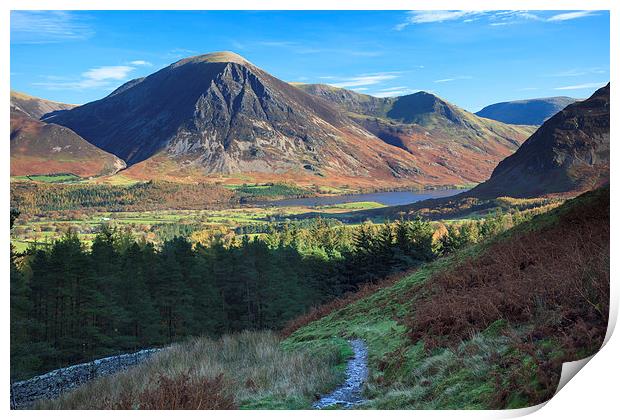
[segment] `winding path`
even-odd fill
[[[313,408],[321,409],[337,405],[343,408],[349,409],[366,402],[362,395],[363,386],[368,376],[368,368],[367,364],[368,352],[366,344],[362,339],[355,339],[349,341],[355,355],[347,362],[346,376],[347,378],[344,384],[337,388],[332,392],[321,397],[318,401],[313,404]]]

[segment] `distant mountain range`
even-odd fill
[[[11,127],[10,140],[11,176],[38,175],[56,173],[70,173],[83,177],[90,177],[114,174],[126,166],[121,159],[94,146],[69,129],[65,127],[40,121],[39,118],[57,111],[71,109],[74,105],[63,104],[44,100],[15,92],[11,92],[11,99],[10,122]]]
[[[470,193],[478,197],[496,197],[502,195],[514,197],[533,197],[548,194],[557,194],[583,192],[597,187],[609,181],[610,147],[610,86],[608,83],[586,100],[571,104],[548,120],[521,146],[517,152],[503,160],[494,170],[490,179],[473,189]]]
[[[535,125],[541,125],[548,119],[569,105],[577,101],[575,98],[560,96],[562,97],[554,97],[522,100],[503,102],[490,105],[475,113],[479,116],[495,120],[510,124]]]

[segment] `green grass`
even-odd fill
[[[318,206],[317,208],[323,210],[361,210],[381,208],[386,206],[380,203],[376,202],[368,201],[363,202],[359,202],[341,203],[337,204],[329,205]]]
[[[34,175],[20,176],[15,176],[11,177],[11,180],[20,181],[30,181],[50,183],[62,183],[77,182],[82,180],[82,178],[74,174],[68,173],[59,173],[57,174]]]
[[[494,389],[489,372],[495,367],[487,361],[492,357],[504,355],[507,350],[504,337],[499,337],[493,329],[484,332],[461,344],[458,349],[441,349],[431,353],[425,352],[423,342],[411,342],[406,329],[400,320],[414,310],[413,301],[404,297],[414,287],[424,282],[435,272],[449,268],[462,258],[470,258],[479,253],[481,249],[473,248],[457,256],[442,259],[426,265],[413,274],[403,278],[396,283],[333,313],[298,330],[285,340],[284,345],[293,348],[318,349],[334,337],[363,338],[369,346],[369,381],[364,392],[370,401],[364,408],[387,409],[486,409]]]
[[[225,185],[224,187],[232,190],[243,197],[271,198],[278,197],[287,197],[292,196],[307,195],[311,193],[310,191],[304,188],[293,185],[285,184],[255,184],[251,185],[245,184],[243,185]]]

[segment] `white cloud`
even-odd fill
[[[483,12],[469,11],[426,10],[428,11],[414,11],[408,12],[408,16],[407,21],[403,24],[406,26],[411,24],[430,23],[442,22],[463,19],[461,18],[474,16]]]
[[[127,77],[130,72],[135,69],[134,67],[128,66],[103,66],[99,67],[93,68],[81,74],[86,79],[95,81],[112,80],[121,80]]]
[[[372,96],[384,98],[382,97],[391,97],[407,95],[413,93],[415,93],[415,90],[409,89],[395,89],[393,90],[382,90],[375,92]]]
[[[49,80],[45,82],[36,82],[32,84],[38,86],[53,90],[59,90],[63,89],[72,90],[102,89],[115,87],[119,82],[127,79],[129,75],[136,68],[131,66],[121,65],[123,66],[105,66],[95,67],[83,72],[78,80],[69,80],[52,76],[45,77]]]
[[[407,88],[406,86],[397,86],[395,87],[390,87],[382,89],[379,89],[378,92],[386,92],[398,90],[404,89],[408,89]]]
[[[152,63],[149,62],[144,60],[133,60],[135,61],[131,61],[129,64],[136,66],[152,66]]]
[[[483,19],[487,21],[490,26],[502,26],[523,23],[528,21],[551,22],[558,22],[581,18],[596,15],[596,11],[582,11],[564,12],[545,18],[534,12],[525,10],[487,11],[445,10],[426,10],[424,11],[411,11],[407,12],[404,22],[395,25],[394,29],[399,31],[411,25],[448,22],[452,22],[469,23]]]
[[[385,72],[383,73],[365,74],[342,79],[342,80],[331,84],[336,87],[347,88],[355,87],[372,85],[376,84],[399,77],[398,72]]]
[[[547,75],[547,77],[572,77],[581,76],[589,74],[605,74],[608,70],[601,67],[593,67],[591,68],[579,68],[571,69]]]
[[[256,43],[259,45],[270,47],[289,47],[299,45],[297,42],[287,41],[260,41]]]
[[[574,85],[559,87],[553,88],[556,90],[575,90],[586,89],[599,88],[605,85],[605,82],[594,82],[590,83],[586,83],[575,85]]]
[[[79,15],[74,12],[64,11],[14,11],[11,12],[10,27],[11,43],[34,44],[56,43],[58,42],[87,39],[94,34],[94,30],[86,22],[84,15]]]
[[[552,16],[546,20],[550,22],[560,21],[564,21],[576,19],[585,17],[595,15],[595,11],[587,10],[583,11],[579,11],[562,13]]]
[[[434,80],[434,83],[443,83],[455,81],[460,80],[465,80],[472,79],[472,77],[470,76],[453,76],[455,77],[446,78],[442,79]]]

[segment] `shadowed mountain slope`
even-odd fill
[[[531,197],[552,194],[578,193],[592,189],[609,181],[610,137],[610,84],[596,91],[589,99],[568,106],[548,120],[520,147],[518,151],[504,160],[497,166],[489,180],[472,190],[469,194],[479,197],[506,195],[514,197]]]

